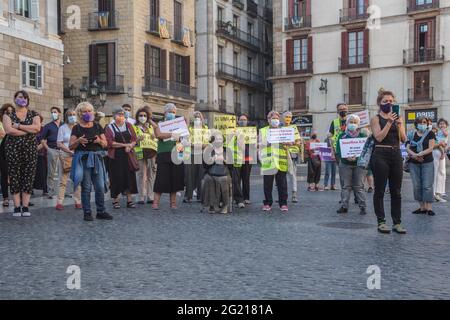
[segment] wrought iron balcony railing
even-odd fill
[[[98,87],[99,88],[105,88],[106,93],[115,94],[120,94],[125,93],[124,86],[124,75],[108,75],[104,77],[100,76],[96,77],[83,77],[82,81],[83,85],[87,87],[91,86],[95,81]]]
[[[247,11],[248,15],[253,16],[251,17],[256,17],[258,14],[258,7],[257,3],[252,0],[247,0]]]
[[[289,98],[289,110],[293,112],[305,112],[309,110],[309,96],[306,96],[305,99],[299,100],[294,99],[296,98]]]
[[[263,77],[259,75],[237,67],[223,63],[217,63],[217,76],[220,77],[225,78],[231,81],[240,82],[245,84],[245,85],[257,88],[264,89],[264,81]]]
[[[366,56],[355,56],[347,58],[339,58],[338,64],[339,70],[339,71],[355,69],[364,68],[369,68],[370,66],[370,56],[368,55]]]
[[[241,0],[233,0],[232,2],[233,6],[234,6],[239,9],[242,10],[244,9],[244,2]]]
[[[340,23],[347,23],[356,21],[365,20],[369,18],[369,13],[368,15],[367,10],[368,6],[364,4],[363,6],[356,8],[346,8],[340,9]]]
[[[302,16],[294,16],[286,18],[285,19],[285,31],[296,30],[298,29],[311,28],[311,15],[304,15]]]
[[[408,103],[427,102],[432,102],[434,99],[433,92],[434,94],[434,88],[432,87],[423,87],[421,88],[412,88],[408,89]]]
[[[98,12],[90,13],[89,16],[89,30],[91,31],[104,30],[111,30],[118,29],[118,21],[119,15],[118,11],[101,11],[103,12]]]
[[[216,33],[227,38],[232,41],[236,42],[249,48],[256,51],[260,50],[260,39],[252,35],[233,26],[231,22],[217,21],[217,28]]]
[[[439,0],[421,0],[423,1],[415,0],[406,0],[407,2],[407,11],[408,13],[412,13],[420,11],[439,8]]]
[[[196,94],[197,96],[196,88],[188,85],[155,77],[151,76],[143,76],[143,84],[142,93],[146,94],[154,92],[166,95],[171,95],[177,97],[183,98],[189,100],[196,100]]]
[[[298,61],[300,62],[289,63],[291,64],[283,63],[279,63],[274,66],[274,76],[279,77],[279,76],[283,76],[300,74],[312,74],[313,72],[313,63],[312,61],[306,62],[302,62]]]
[[[417,49],[408,49],[403,51],[403,64],[426,63],[444,61],[445,46],[435,48],[426,48],[422,47]]]
[[[366,92],[362,92],[359,94],[344,94],[344,102],[348,105],[366,105]]]

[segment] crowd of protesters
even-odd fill
[[[210,213],[229,213],[235,203],[239,209],[250,205],[250,176],[253,164],[258,163],[263,177],[263,211],[271,211],[274,203],[273,195],[274,181],[278,194],[278,202],[281,212],[287,213],[289,200],[294,203],[298,202],[297,168],[299,163],[307,163],[307,190],[311,192],[341,190],[338,214],[349,213],[352,193],[362,215],[368,212],[366,193],[373,193],[373,209],[378,221],[378,231],[382,233],[407,233],[401,222],[402,212],[401,191],[404,171],[410,172],[415,198],[420,207],[412,213],[433,215],[432,202],[445,202],[446,159],[449,154],[448,135],[448,121],[440,118],[434,128],[431,119],[419,117],[414,121],[414,130],[406,130],[403,118],[394,111],[395,97],[393,92],[381,91],[377,100],[380,112],[370,120],[370,125],[363,127],[357,114],[349,114],[348,106],[343,103],[337,105],[338,117],[332,121],[324,142],[333,156],[323,161],[315,145],[320,144],[319,132],[313,130],[310,138],[306,140],[300,134],[296,125],[292,124],[292,113],[272,111],[267,114],[268,125],[259,129],[258,138],[254,145],[244,142],[236,133],[225,136],[215,134],[202,141],[195,140],[197,130],[209,131],[202,112],[196,111],[190,119],[185,119],[189,134],[183,136],[178,133],[163,132],[154,120],[149,105],[138,109],[133,120],[132,107],[127,104],[114,110],[112,121],[104,127],[98,122],[105,115],[96,111],[90,103],[82,102],[74,109],[69,109],[63,114],[61,109],[55,106],[50,109],[51,121],[44,126],[42,116],[29,108],[30,100],[28,93],[22,90],[14,94],[14,104],[4,104],[0,110],[0,173],[4,207],[8,207],[12,196],[14,208],[13,216],[30,217],[30,198],[35,190],[42,190],[43,196],[51,199],[56,196],[56,210],[64,210],[64,199],[69,193],[76,209],[82,209],[86,221],[94,220],[90,202],[92,187],[95,193],[96,219],[112,220],[114,216],[106,211],[105,195],[109,190],[113,209],[122,208],[121,195],[126,199],[126,208],[132,209],[148,204],[155,210],[160,210],[161,194],[169,194],[169,207],[177,210],[177,195],[184,191],[184,204],[192,203],[194,197]],[[370,163],[366,166],[359,165],[359,156],[345,157],[341,149],[341,143],[354,138],[368,138],[365,147],[370,148]],[[293,142],[271,143],[271,130],[279,128],[293,129],[294,137]],[[164,122],[177,119],[177,107],[169,102],[164,109]],[[390,192],[392,229],[387,225],[384,207],[384,195]],[[243,128],[249,125],[248,115],[239,115],[236,126]],[[325,170],[323,188],[320,184],[322,166]],[[404,143],[407,155],[406,161],[400,149]],[[336,171],[339,175],[339,189],[336,183]],[[203,157],[209,153],[209,160]]]

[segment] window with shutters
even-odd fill
[[[159,48],[155,47],[151,46],[153,47],[150,47],[150,55],[149,59],[150,67],[150,76],[157,78],[161,78],[161,51]]]
[[[294,71],[305,70],[307,69],[308,63],[308,42],[306,38],[302,39],[298,39],[294,40],[293,45],[293,60],[294,64],[293,67]]]
[[[359,105],[363,104],[363,90],[362,85],[363,81],[362,77],[351,77],[353,78],[349,78],[349,98],[344,100],[350,105]]]
[[[104,87],[108,93],[122,93],[124,89],[123,81],[125,76],[116,74],[116,45],[113,41],[109,43],[98,43],[89,45],[89,83],[86,85],[90,85],[96,82],[99,87]]]
[[[183,21],[182,10],[182,4],[178,1],[175,0],[174,3],[174,30],[175,28],[174,35],[176,40],[181,40],[182,38],[182,25]]]
[[[10,12],[12,12],[16,14],[25,18],[29,18],[34,20],[38,20],[39,18],[39,0],[10,0],[9,5],[10,3]]]
[[[21,89],[34,89],[40,92],[43,88],[43,65],[41,61],[36,60],[20,56],[20,61],[21,83]]]
[[[182,83],[184,83],[184,67],[183,63],[184,57],[179,55],[176,55],[175,53],[175,82]]]
[[[358,31],[356,32],[349,32],[349,40],[348,44],[349,52],[348,50],[349,60],[349,65],[362,64],[364,63],[364,31]]]

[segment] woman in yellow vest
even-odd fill
[[[299,163],[301,156],[301,152],[302,140],[300,134],[296,125],[292,124],[292,114],[289,110],[283,113],[283,123],[284,127],[294,128],[295,134],[295,142],[291,144],[288,148],[288,175],[292,177],[292,203],[298,203],[297,196],[297,164]]]
[[[137,121],[134,127],[137,137],[137,144],[135,148],[136,157],[139,164],[139,170],[137,173],[137,181],[139,192],[139,199],[138,204],[144,205],[147,199],[147,204],[153,204],[154,196],[153,188],[157,169],[156,165],[157,141],[153,128],[150,123],[152,116],[152,112],[149,106],[144,106],[137,111],[136,116]]]
[[[287,179],[286,174],[288,170],[288,154],[287,150],[288,146],[285,144],[270,144],[267,140],[270,129],[278,129],[280,125],[280,117],[279,113],[275,111],[270,111],[267,117],[269,125],[261,129],[260,128],[259,141],[259,147],[261,166],[261,172],[263,176],[265,201],[264,202],[263,211],[270,211],[273,203],[272,193],[274,178],[278,189],[279,204],[282,212],[288,212],[287,199],[288,199],[287,184]]]

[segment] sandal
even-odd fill
[[[119,201],[114,202],[112,204],[114,209],[120,209],[121,207],[119,203]]]
[[[155,202],[152,204],[152,209],[155,210],[159,210],[159,204]]]
[[[125,207],[130,208],[136,208],[136,205],[131,201],[129,202],[127,202],[127,206]]]

